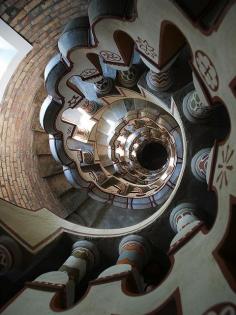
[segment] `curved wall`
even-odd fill
[[[1,140],[0,153],[1,157],[0,178],[0,197],[18,205],[30,209],[38,209],[42,207],[46,207],[51,210],[58,209],[57,213],[64,217],[65,214],[59,203],[53,196],[46,181],[39,175],[37,158],[34,152],[33,143],[34,136],[31,125],[37,102],[34,101],[35,96],[43,83],[43,78],[42,74],[48,61],[55,52],[57,47],[57,41],[59,36],[69,19],[86,14],[87,10],[87,1],[83,1],[73,0],[69,2],[65,0],[57,1],[19,1],[11,1],[7,0],[0,4],[0,17],[33,46],[32,50],[20,64],[13,76],[3,98],[0,115],[0,128]]]

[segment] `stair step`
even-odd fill
[[[63,170],[61,164],[57,162],[53,159],[51,155],[40,155],[38,156],[39,168],[39,172],[41,177],[46,178],[57,175],[63,172]]]
[[[68,215],[72,214],[73,213],[78,210],[78,209],[84,202],[88,197],[86,191],[76,189],[72,187],[72,188],[62,194],[59,198],[64,207],[68,210]]]
[[[87,222],[85,221],[84,220],[78,213],[72,213],[68,218],[67,216],[67,220],[68,220],[73,223],[82,225],[83,226],[87,226]]]
[[[95,201],[91,198],[89,197],[84,203],[80,205],[80,206],[75,213],[76,215],[77,213],[82,220],[83,220],[85,225],[90,227],[96,219],[99,214],[100,211],[104,208],[105,204],[100,202]],[[67,218],[70,220],[70,217]]]
[[[70,189],[72,187],[66,179],[63,172],[52,177],[49,177],[48,176],[47,181],[51,188],[54,194],[58,197],[59,197],[64,193]]]
[[[51,154],[51,152],[49,146],[49,141],[48,134],[39,132],[35,132],[34,135],[34,141],[35,151],[37,155],[44,154]]]

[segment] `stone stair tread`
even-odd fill
[[[41,177],[45,178],[57,175],[63,172],[61,164],[57,162],[53,159],[51,155],[40,155],[38,156],[39,168],[39,172]]]
[[[51,152],[49,146],[49,141],[48,134],[40,132],[35,132],[34,135],[34,141],[35,151],[37,155],[44,154],[51,154]]]
[[[68,190],[72,187],[66,179],[64,175],[64,173],[61,173],[57,175],[52,177],[47,178],[47,181],[51,188],[54,194],[58,197]]]

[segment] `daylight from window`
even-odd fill
[[[14,47],[2,37],[0,35],[0,80],[3,78],[4,74],[17,52],[17,49]]]

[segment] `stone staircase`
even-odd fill
[[[127,209],[122,209],[108,204],[93,200],[92,198],[88,196],[87,191],[74,188],[70,184],[66,179],[61,164],[54,160],[51,154],[49,146],[49,140],[48,136],[39,124],[39,113],[41,105],[45,97],[44,87],[42,86],[41,91],[35,99],[35,108],[34,119],[33,117],[31,128],[34,133],[34,150],[38,160],[38,167],[40,176],[43,178],[51,191],[53,196],[61,206],[59,213],[66,219],[74,223],[96,228],[113,228],[124,227],[128,225],[132,225],[141,221],[153,213],[155,209],[137,210],[135,211]]]
[[[36,155],[38,159],[38,167],[40,176],[45,180],[55,199],[59,200],[62,210],[63,215],[64,213],[64,218],[66,218],[74,212],[77,211],[80,206],[88,197],[86,192],[78,190],[74,188],[69,184],[64,175],[63,169],[60,163],[54,160],[50,152],[48,135],[45,132],[40,125],[39,120],[39,113],[41,105],[45,96],[45,92],[43,86],[40,90],[40,92],[35,98],[34,102],[36,102],[35,106],[36,110],[35,109],[34,117],[32,123],[31,128],[34,133],[34,150]],[[83,224],[82,220],[80,224]]]

